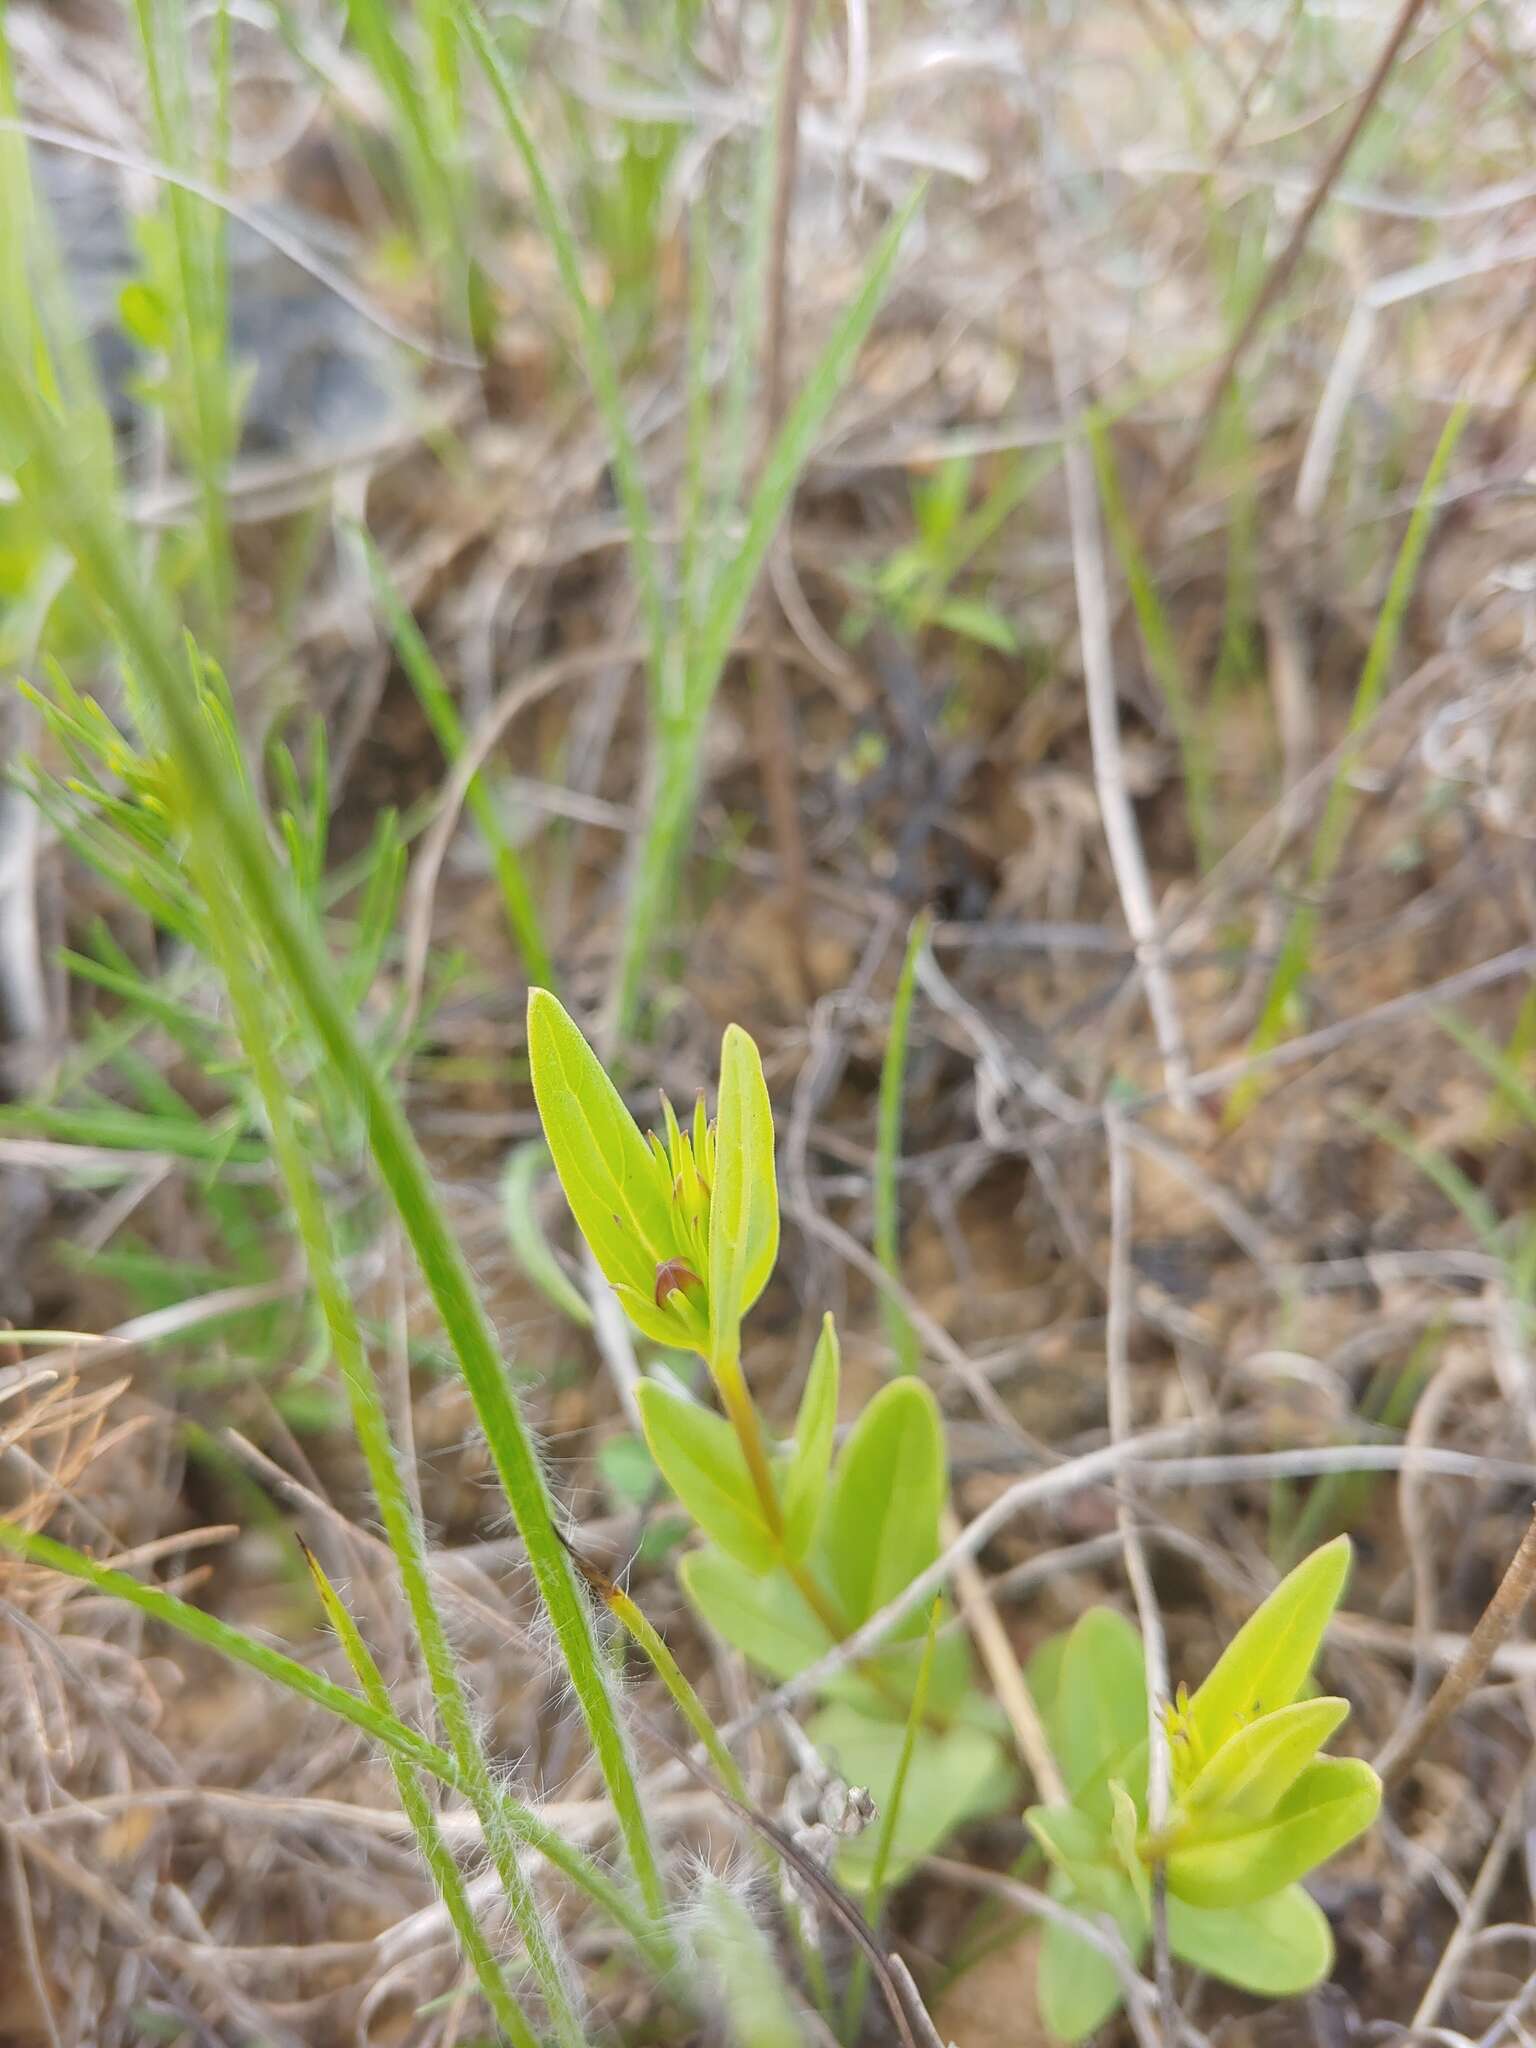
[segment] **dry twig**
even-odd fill
[[[1536,1586],[1536,1517],[1535,1513],[1498,1587],[1463,1650],[1419,1715],[1396,1734],[1377,1760],[1377,1768],[1388,1787],[1400,1783],[1484,1678],[1493,1658],[1523,1612]]]

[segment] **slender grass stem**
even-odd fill
[[[435,1702],[457,1768],[488,1821],[487,1845],[560,2041],[576,2048],[585,2040],[565,1979],[520,1861],[517,1842],[500,1814],[487,1760],[430,1584],[426,1541],[399,1464],[382,1395],[372,1371],[353,1303],[344,1281],[325,1203],[297,1132],[286,1085],[272,1048],[264,1005],[239,904],[221,884],[214,850],[202,845],[194,855],[195,871],[209,908],[208,931],[268,1122],[273,1147],[342,1377],[355,1431],[396,1564]]]
[[[701,1700],[660,1635],[631,1596],[603,1572],[573,1551],[578,1570],[647,1657],[678,1709],[703,1746],[727,1790],[741,1803],[749,1803],[749,1796],[738,1766],[719,1736]]]
[[[912,922],[891,1011],[879,1085],[877,1141],[874,1171],[874,1250],[883,1269],[897,1282],[901,1279],[898,1169],[901,1145],[902,1106],[910,1023],[918,964],[932,924],[931,915],[922,911]],[[899,1373],[912,1373],[918,1369],[920,1352],[913,1324],[893,1296],[882,1296],[882,1311]]]
[[[555,260],[564,292],[576,323],[582,364],[608,434],[617,489],[629,528],[630,548],[647,638],[653,691],[660,691],[666,674],[669,626],[660,567],[654,542],[652,517],[620,383],[618,368],[604,324],[582,282],[580,252],[525,116],[513,75],[474,0],[445,0],[456,14],[459,30],[482,69],[509,136],[528,176],[535,214]]]
[[[866,1918],[878,1935],[886,1890],[886,1880],[918,1733],[924,1719],[942,1602],[936,1599],[931,1607],[925,1643],[905,1723],[903,1740],[890,1793],[882,1809],[866,1905]],[[869,1989],[869,1960],[861,1949],[855,1956],[843,2012],[843,2040],[857,2040]]]
[[[666,1916],[666,1896],[626,1741],[584,1604],[555,1530],[544,1477],[528,1427],[509,1388],[495,1331],[443,1210],[403,1107],[361,1038],[346,994],[271,851],[264,825],[247,790],[240,786],[171,647],[175,644],[155,598],[138,581],[112,507],[91,494],[49,432],[49,417],[9,359],[0,365],[0,412],[23,442],[33,488],[47,495],[50,524],[81,567],[85,586],[114,631],[181,773],[194,825],[218,849],[295,1007],[328,1059],[338,1087],[352,1102],[459,1363],[591,1737],[643,1898],[658,1923]]]
[[[469,1900],[457,1863],[445,1839],[416,1767],[392,1754],[390,1764],[402,1805],[413,1828],[421,1853],[493,2016],[515,2048],[538,2048],[537,2037],[513,1994],[483,1932]],[[322,1602],[367,1700],[380,1711],[390,1712],[390,1700],[382,1675],[349,1611],[308,1546],[303,1550]]]
[[[468,1800],[470,1793],[450,1755],[416,1729],[270,1645],[121,1570],[101,1564],[71,1546],[10,1521],[0,1520],[0,1549],[78,1581],[107,1596],[123,1600],[148,1617],[258,1674],[364,1733],[390,1753],[423,1770]],[[614,1925],[624,1930],[659,1974],[671,1965],[671,1947],[660,1940],[653,1920],[591,1859],[572,1846],[529,1807],[498,1794],[508,1824],[521,1841],[584,1892]]]
[[[1341,751],[1308,862],[1305,899],[1296,907],[1286,927],[1260,1016],[1246,1051],[1251,1061],[1274,1049],[1285,1036],[1292,1009],[1306,975],[1321,914],[1321,902],[1343,852],[1355,810],[1352,778],[1362,737],[1383,695],[1433,523],[1440,489],[1471,411],[1465,398],[1450,411],[1433,454],[1401,544],[1361,672],[1350,714],[1347,742]],[[1256,1075],[1236,1088],[1226,1113],[1229,1125],[1242,1120],[1263,1088],[1262,1078]]]

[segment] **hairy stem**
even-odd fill
[[[355,1309],[340,1272],[338,1253],[325,1205],[295,1126],[287,1085],[274,1056],[261,991],[240,909],[220,881],[217,863],[199,845],[190,863],[211,914],[207,923],[215,959],[227,986],[237,1030],[262,1100],[273,1147],[341,1374],[356,1435],[396,1565],[437,1708],[454,1760],[486,1822],[488,1849],[560,2039],[576,2048],[585,2038],[519,1856],[518,1844],[499,1812],[491,1773],[432,1590],[424,1532],[411,1504],[389,1425],[385,1404],[369,1363]],[[404,1798],[405,1778],[411,1767],[395,1761]],[[431,1865],[430,1845],[423,1839],[423,1851]]]

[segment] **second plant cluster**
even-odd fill
[[[654,1463],[705,1539],[681,1561],[682,1584],[702,1620],[774,1682],[806,1673],[904,1594],[938,1557],[948,1488],[945,1434],[935,1397],[916,1375],[896,1376],[865,1404],[837,1446],[841,1358],[830,1315],[816,1345],[790,1439],[775,1440],[754,1402],[742,1364],[741,1324],[774,1270],[779,1233],[771,1107],[755,1043],[735,1025],[724,1033],[716,1120],[699,1103],[687,1131],[663,1100],[665,1138],[643,1135],[601,1063],[555,997],[536,989],[529,1005],[529,1057],[546,1142],[575,1219],[600,1269],[640,1333],[668,1351],[701,1357],[719,1406],[707,1405],[669,1364],[641,1381],[637,1404]],[[1349,1570],[1349,1541],[1341,1537],[1303,1560],[1254,1613],[1197,1690],[1161,1707],[1157,1738],[1167,1744],[1171,1779],[1166,1811],[1154,1826],[1148,1792],[1154,1730],[1141,1637],[1117,1612],[1096,1608],[1031,1658],[1027,1675],[1068,1796],[1026,1813],[1054,1898],[1080,1919],[1049,1922],[1042,1939],[1037,1989],[1044,2024],[1062,2041],[1081,2040],[1112,2014],[1152,1937],[1155,1881],[1166,1883],[1169,1944],[1178,1957],[1241,1988],[1270,1997],[1305,1991],[1328,1974],[1334,1956],[1328,1922],[1299,1881],[1372,1823],[1380,1785],[1367,1763],[1320,1754],[1349,1712],[1345,1699],[1315,1695],[1310,1671]],[[884,1891],[971,1817],[1003,1810],[1018,1790],[1003,1714],[978,1684],[969,1645],[943,1604],[910,1601],[873,1650],[835,1665],[818,1687],[809,1736],[830,1764],[872,1795],[880,1820],[840,1846],[835,1874],[877,1914]],[[681,1689],[687,1684],[642,1620],[636,1632]]]

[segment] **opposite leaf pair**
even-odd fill
[[[528,1005],[529,1054],[536,1099],[549,1149],[573,1215],[601,1271],[637,1328],[658,1344],[697,1351],[715,1368],[738,1353],[741,1320],[764,1289],[777,1255],[779,1229],[771,1112],[756,1045],[738,1026],[727,1027],[722,1044],[717,1119],[708,1124],[701,1095],[688,1133],[682,1130],[669,1102],[662,1100],[668,1141],[644,1137],[587,1041],[552,994],[535,988]]]
[[[682,1563],[684,1588],[707,1623],[775,1680],[798,1676],[905,1589],[937,1556],[948,1474],[942,1421],[930,1390],[913,1377],[883,1388],[861,1412],[834,1463],[840,1376],[839,1346],[828,1316],[815,1349],[790,1442],[773,1443],[752,1400],[740,1363],[740,1322],[767,1282],[778,1246],[772,1116],[754,1042],[734,1025],[724,1033],[717,1119],[709,1125],[701,1101],[686,1135],[664,1101],[666,1140],[643,1136],[593,1052],[553,996],[535,990],[529,1004],[530,1065],[547,1143],[579,1228],[632,1323],[654,1341],[704,1355],[725,1412],[722,1416],[661,1379],[645,1378],[636,1391],[642,1426],[655,1463],[708,1542]],[[1005,1803],[1012,1784],[994,1707],[973,1689],[969,1648],[961,1636],[937,1641],[885,1873],[892,1881],[969,1815]],[[922,1660],[922,1619],[914,1616],[873,1656],[860,1660],[827,1686],[809,1732],[831,1764],[885,1804],[895,1783]],[[845,1844],[838,1871],[852,1885],[870,1881],[873,1835]]]
[[[1380,1781],[1365,1762],[1318,1755],[1349,1710],[1343,1699],[1299,1698],[1348,1572],[1351,1547],[1342,1536],[1300,1564],[1250,1618],[1192,1698],[1183,1691],[1165,1715],[1172,1776],[1171,1808],[1155,1835],[1147,1823],[1148,1703],[1142,1646],[1134,1629],[1110,1610],[1096,1609],[1033,1658],[1028,1672],[1069,1794],[1068,1805],[1032,1808],[1026,1818],[1052,1866],[1051,1893],[1086,1914],[1108,1913],[1135,1959],[1150,1939],[1152,1870],[1160,1864],[1167,1875],[1169,1939],[1175,1955],[1240,1987],[1268,1996],[1291,1995],[1320,1981],[1332,1963],[1332,1940],[1325,1918],[1297,1881],[1369,1826],[1380,1803]],[[1041,2013],[1055,2035],[1071,2042],[1094,2030],[1120,2003],[1121,1986],[1104,1954],[1068,1928],[1052,1924],[1043,1938],[1039,1974]]]
[[[721,1520],[718,1500],[699,1491],[699,1464],[680,1460],[674,1431],[681,1412],[693,1408],[688,1432],[718,1420],[651,1383],[641,1393],[652,1453],[676,1495],[713,1541],[685,1557],[680,1568],[685,1590],[707,1624],[774,1681],[796,1678],[903,1591],[937,1556],[948,1479],[941,1420],[930,1390],[910,1377],[886,1386],[864,1407],[837,1456],[797,1526],[794,1481],[804,1471],[813,1415],[836,1416],[837,1348],[829,1317],[818,1345],[792,1444],[773,1462],[784,1473],[785,1531],[806,1546],[797,1556],[776,1549],[761,1524],[744,1529],[745,1475],[737,1468],[730,1524]],[[936,1641],[885,1875],[893,1882],[967,1818],[1005,1804],[1012,1780],[995,1707],[974,1688],[971,1655],[964,1637],[950,1632]],[[867,1788],[882,1812],[891,1798],[924,1651],[922,1616],[914,1615],[878,1650],[828,1681],[808,1730],[819,1751],[849,1782]],[[875,1829],[843,1846],[837,1866],[842,1882],[861,1890],[873,1873]]]

